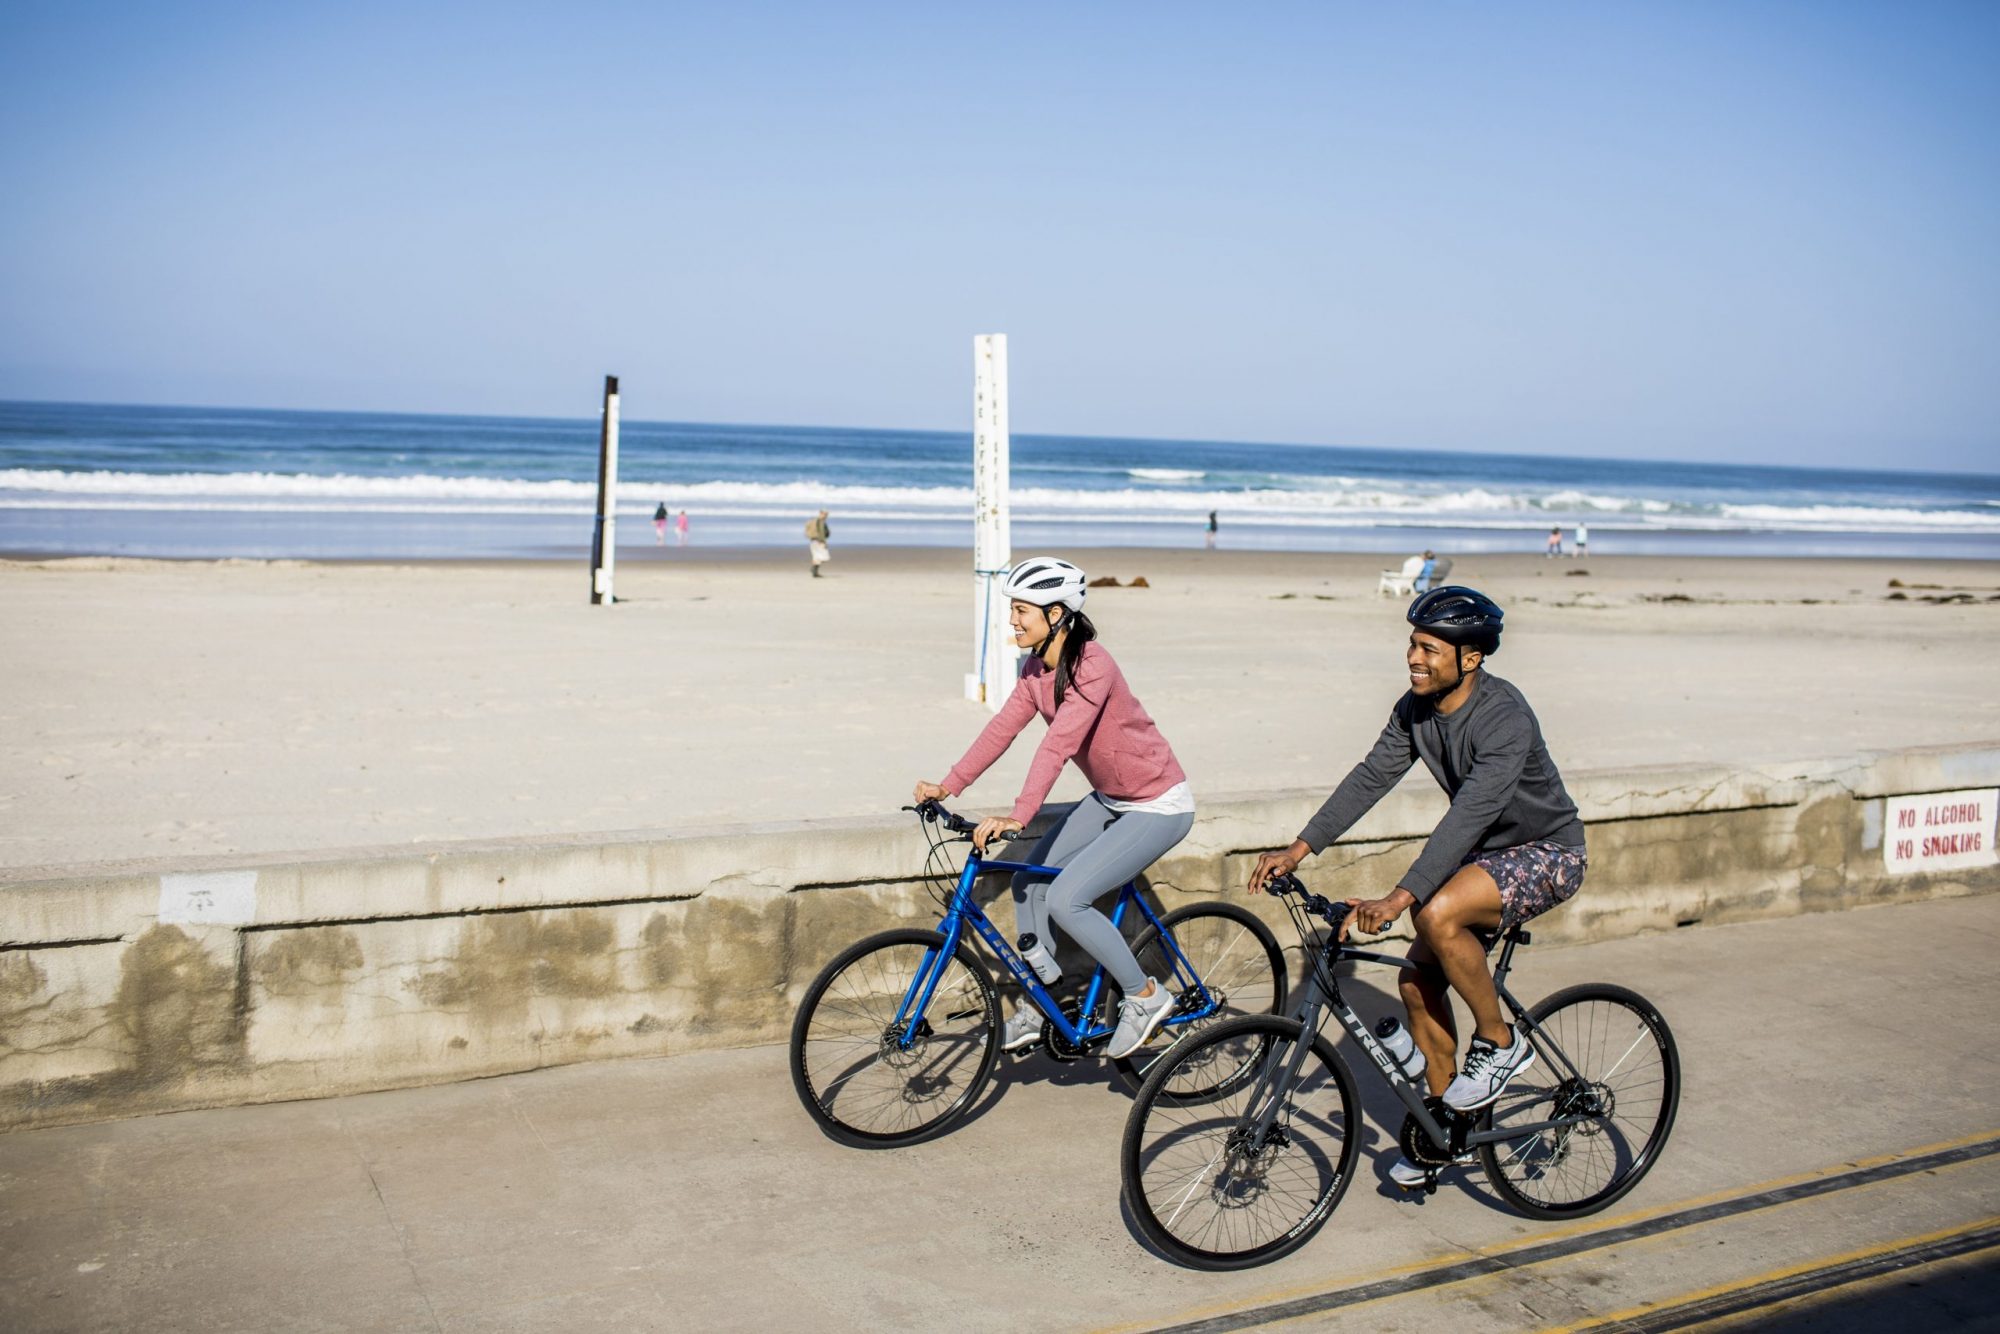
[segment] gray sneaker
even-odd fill
[[[1513,1042],[1509,1047],[1499,1048],[1482,1038],[1475,1037],[1471,1043],[1459,1075],[1451,1082],[1443,1096],[1444,1103],[1453,1110],[1462,1112],[1478,1110],[1497,1100],[1514,1077],[1532,1067],[1536,1059],[1533,1050],[1517,1030],[1513,1030]]]
[[[1033,1006],[1024,1004],[1017,1008],[1003,1028],[1001,1046],[1004,1051],[1016,1051],[1032,1046],[1041,1040],[1044,1028],[1044,1018]]]
[[[1121,1000],[1119,1023],[1105,1050],[1107,1058],[1118,1059],[1127,1056],[1149,1040],[1172,1011],[1175,998],[1154,979],[1149,978],[1154,993],[1151,997],[1133,996]]]

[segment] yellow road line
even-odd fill
[[[1240,1298],[1193,1308],[1171,1317],[1097,1328],[1094,1334],[1137,1334],[1163,1326],[1182,1324],[1357,1287],[1476,1258],[1536,1247],[1587,1233],[1628,1226],[1691,1209],[1763,1193],[1848,1172],[1859,1171],[1901,1160],[1978,1144],[2000,1141],[2000,1130],[1977,1133],[1952,1140],[1843,1162],[1830,1166],[1606,1218],[1593,1217],[1587,1221],[1445,1257],[1432,1256],[1419,1261],[1345,1277],[1331,1284],[1323,1280],[1271,1290],[1251,1298]]]
[[[1869,1259],[1897,1250],[1919,1246],[1964,1235],[2000,1224],[2000,1215],[1992,1215],[1976,1222],[1879,1244],[1835,1256],[1818,1258],[1746,1278],[1679,1295],[1663,1301],[1647,1303],[1605,1316],[1591,1318],[1582,1322],[1546,1328],[1540,1334],[1581,1334],[1585,1331],[1601,1330],[1659,1311],[1696,1303],[1817,1270]],[[1835,1283],[1821,1291],[1834,1291],[1849,1285]]]

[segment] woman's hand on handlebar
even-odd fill
[[[1255,894],[1263,893],[1270,880],[1276,876],[1292,874],[1311,849],[1302,842],[1295,842],[1285,850],[1268,852],[1260,856],[1247,885],[1248,892]]]
[[[1408,890],[1399,887],[1380,899],[1364,900],[1355,897],[1344,901],[1352,910],[1341,925],[1340,938],[1344,941],[1351,931],[1373,935],[1385,929],[1418,901]]]
[[[989,841],[997,837],[1020,831],[1023,827],[1021,822],[1005,816],[983,819],[973,832],[972,841],[977,852],[983,856]]]
[[[913,799],[919,806],[927,801],[940,801],[951,795],[941,784],[919,780],[913,788]]]

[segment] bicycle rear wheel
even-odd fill
[[[911,1144],[944,1133],[968,1111],[991,1075],[999,1051],[999,1010],[990,975],[963,944],[942,963],[929,1006],[920,1014],[897,1019],[920,973],[936,967],[945,938],[937,931],[896,930],[865,939],[837,956],[808,987],[793,1024],[789,1055],[795,1088],[807,1111],[832,1138],[854,1147],[880,1148]],[[917,1035],[906,1047],[900,1039],[912,1027]]]
[[[1170,1048],[1229,1019],[1250,1015],[1279,1013],[1286,999],[1287,973],[1284,955],[1269,927],[1244,906],[1220,901],[1186,905],[1163,916],[1160,927],[1148,926],[1135,943],[1134,952],[1143,971],[1178,993],[1179,1012],[1190,1012],[1202,1003],[1186,968],[1190,965],[1217,1008],[1210,1015],[1164,1027],[1154,1047],[1114,1062],[1115,1068],[1136,1090]],[[1219,1062],[1224,1051],[1211,1048],[1208,1065],[1178,1064],[1176,1082],[1163,1097],[1200,1098],[1216,1092],[1252,1066],[1248,1059],[1237,1065]],[[1169,950],[1168,939],[1178,946],[1185,965]]]
[[[1610,984],[1587,984],[1562,990],[1530,1008],[1536,1064],[1515,1079],[1482,1120],[1482,1131],[1581,1115],[1576,1124],[1529,1133],[1518,1139],[1484,1144],[1479,1151],[1486,1175],[1498,1193],[1525,1214],[1544,1219],[1572,1218],[1598,1211],[1628,1193],[1651,1168],[1672,1131],[1680,1090],[1680,1063],[1671,1032],[1655,1007],[1635,992]]]
[[[1144,1236],[1168,1258],[1204,1270],[1240,1269],[1272,1261],[1303,1246],[1325,1222],[1351,1180],[1358,1149],[1359,1113],[1350,1073],[1329,1042],[1287,1017],[1251,1016],[1226,1021],[1174,1047],[1151,1075],[1129,1114],[1121,1150],[1121,1182],[1125,1201]],[[1235,1067],[1247,1061],[1256,1075],[1197,1103],[1170,1096],[1181,1063]]]

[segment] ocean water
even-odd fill
[[[1302,550],[1539,550],[1551,525],[1590,524],[1593,552],[2000,557],[2000,477],[1543,457],[1321,446],[1016,435],[1011,444],[1015,547],[1199,546],[1209,511],[1217,512],[1223,547]],[[590,549],[597,457],[596,418],[570,420],[0,402],[0,552],[336,558],[579,557]],[[822,506],[832,511],[836,544],[970,546],[970,433],[627,422],[621,427],[620,547],[652,546],[655,506],[687,511],[695,545],[794,545],[805,519]]]

